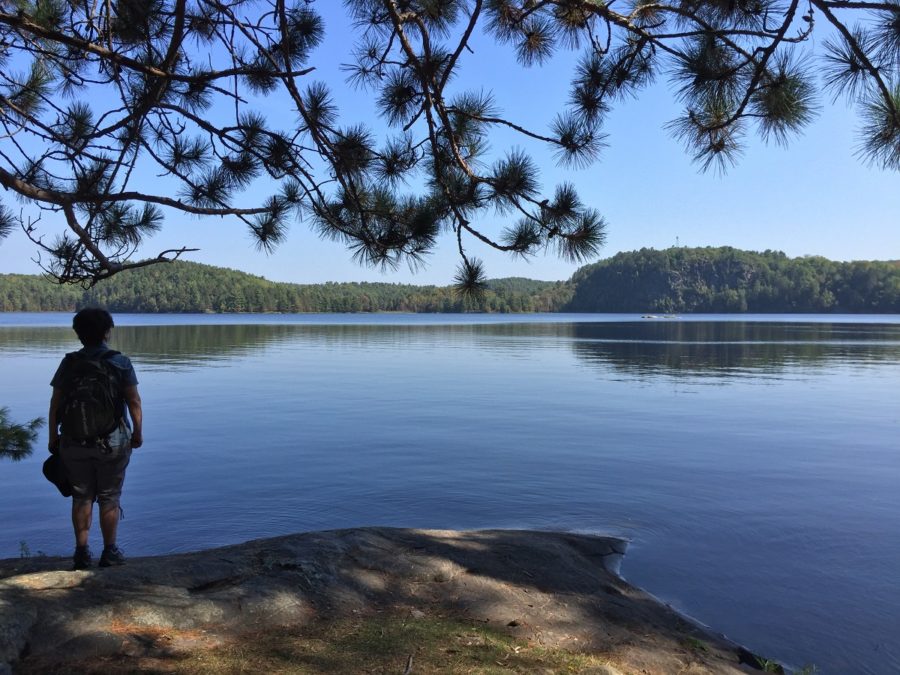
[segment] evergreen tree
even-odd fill
[[[698,248],[644,249],[617,255],[579,270],[572,278],[573,296],[566,309],[578,312],[741,312],[768,313],[810,312],[900,313],[900,270],[896,263],[863,261],[840,263],[817,257],[787,258],[783,253],[770,251],[756,253],[725,247],[717,248]]]
[[[0,407],[0,458],[8,458],[14,461],[23,459],[31,454],[33,444],[37,437],[37,431],[44,422],[43,418],[36,418],[25,424],[16,423],[11,420],[8,407]]]
[[[341,123],[328,85],[313,80],[315,51],[325,33],[315,0],[116,0],[91,4],[58,0],[0,0],[0,185],[41,210],[42,217],[20,216],[0,204],[0,239],[19,224],[43,252],[45,269],[59,281],[91,284],[123,270],[177,258],[189,249],[179,248],[140,259],[142,240],[162,226],[164,214],[230,217],[242,221],[265,251],[277,246],[300,213],[323,235],[342,241],[359,261],[376,266],[417,265],[433,247],[442,228],[455,232],[461,261],[456,284],[463,290],[484,290],[485,272],[469,248],[476,243],[525,257],[549,248],[570,260],[592,258],[604,240],[604,221],[596,210],[583,204],[572,185],[542,186],[533,158],[518,149],[489,154],[487,141],[501,128],[550,145],[563,166],[586,166],[596,159],[603,145],[602,124],[610,106],[664,74],[671,79],[685,112],[670,125],[702,168],[723,169],[736,160],[747,130],[781,144],[812,120],[819,92],[811,72],[825,72],[825,93],[858,101],[862,112],[860,156],[884,169],[900,169],[900,0],[474,0],[343,0],[359,32],[347,70],[351,81],[370,88],[380,114],[395,132],[382,139],[364,125]],[[583,55],[572,76],[570,101],[544,132],[528,129],[501,111],[460,58],[479,27],[515,52],[522,66],[538,68],[557,49],[578,49]],[[297,113],[293,128],[273,129],[263,112],[277,94]],[[817,62],[806,47],[821,24],[830,28]],[[486,226],[497,211],[519,219],[497,236]],[[234,296],[224,304],[245,310],[255,299]],[[256,193],[261,178],[272,191],[246,206]],[[138,178],[156,174],[166,178],[151,183]]]

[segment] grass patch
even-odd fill
[[[322,621],[309,626],[285,628],[247,634],[232,643],[162,658],[94,660],[83,672],[110,674],[139,671],[190,675],[211,673],[224,674],[249,673],[296,674],[339,673],[387,673],[399,675],[408,669],[414,675],[437,674],[579,673],[610,663],[602,657],[539,647],[482,624],[442,617],[410,618],[386,614],[352,620]]]
[[[238,645],[230,645],[192,656],[178,664],[177,673],[217,672],[222,673],[259,672],[280,673],[403,673],[412,658],[410,671],[417,674],[434,673],[489,673],[581,672],[589,667],[603,665],[606,661],[593,656],[537,647],[484,625],[443,618],[412,619],[393,616],[378,616],[354,621],[342,621],[296,631],[284,630],[259,635]]]
[[[704,652],[704,653],[709,652],[709,648],[707,644],[703,641],[694,637],[690,636],[685,638],[684,645],[690,649],[697,651]]]

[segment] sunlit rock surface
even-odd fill
[[[488,624],[540,645],[604,654],[623,673],[725,673],[749,671],[752,655],[726,640],[692,624],[644,592],[623,581],[616,573],[627,543],[614,538],[537,531],[436,531],[382,528],[364,528],[292,535],[188,554],[132,559],[124,567],[71,572],[68,559],[40,558],[0,561],[0,671],[52,669],[101,656],[117,655],[125,659],[176,657],[179,653],[213,646],[271,626],[296,626],[383,611],[407,612],[410,617],[450,615]]]

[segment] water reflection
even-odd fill
[[[640,375],[662,374],[697,377],[723,377],[749,371],[756,373],[775,372],[793,365],[822,367],[829,363],[862,363],[900,360],[900,325],[801,323],[719,322],[668,322],[568,323],[441,325],[293,325],[285,324],[121,326],[115,329],[113,346],[149,366],[202,366],[252,353],[261,353],[273,347],[308,345],[349,348],[429,348],[454,345],[523,356],[536,349],[568,347],[588,365]],[[69,328],[0,327],[0,353],[47,351],[55,354],[78,347]]]
[[[572,324],[572,347],[576,355],[587,363],[600,367],[610,367],[635,375],[658,375],[723,378],[751,372],[755,375],[778,372],[790,366],[815,367],[820,368],[833,364],[900,361],[900,327],[892,325],[800,323],[708,322],[647,322],[612,324]]]
[[[265,349],[270,343],[295,339],[298,327],[278,325],[153,325],[149,326],[124,326],[115,328],[111,346],[129,355],[134,359],[149,364],[200,365],[207,361],[228,359],[246,353]],[[73,332],[67,328],[43,328],[16,327],[0,329],[0,352],[21,352],[50,351],[54,353],[76,349],[78,345]]]

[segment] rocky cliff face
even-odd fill
[[[745,650],[696,626],[615,574],[626,544],[618,539],[560,533],[516,531],[466,532],[365,528],[361,529],[299,534],[195,553],[130,560],[125,567],[71,572],[65,559],[0,560],[0,672],[73,672],[90,663],[92,672],[105,672],[102,663],[118,664],[109,671],[140,670],[141,659],[153,658],[155,663],[290,625],[300,631],[323,622],[390,612],[421,618],[431,615],[459,617],[487,624],[531,643],[606,656],[612,672],[671,673],[744,673],[753,659]]]

